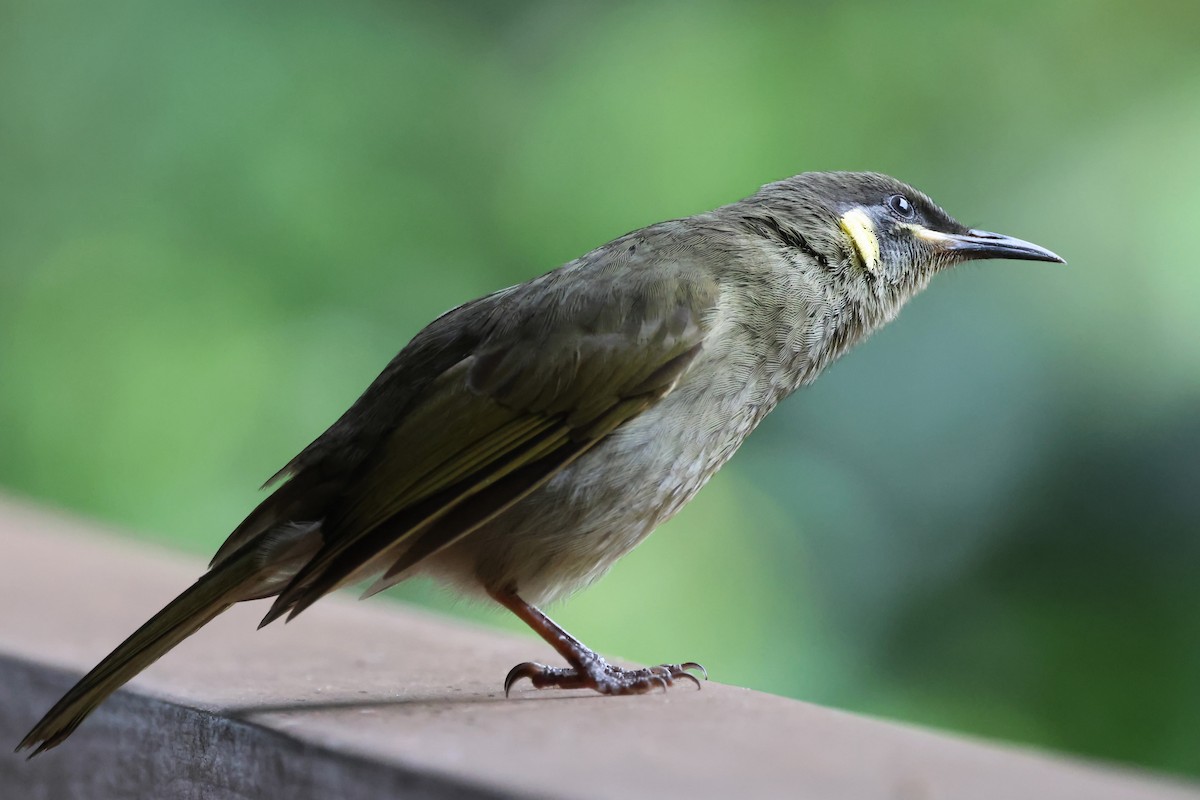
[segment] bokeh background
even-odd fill
[[[1200,93],[1200,3],[834,3],[318,2],[4,0],[0,7],[0,480],[7,492],[61,505],[193,553],[208,555],[259,497],[254,488],[329,424],[422,324],[458,302],[536,275],[632,228],[728,203],[775,179],[814,168],[888,171],[925,189],[965,222],[1035,240],[1065,255],[1071,266],[985,262],[941,278],[892,325],[778,410],[698,499],[595,587],[553,611],[596,649],[645,662],[696,658],[719,680],[868,713],[1200,776]],[[434,586],[410,585],[399,595],[515,629],[520,623],[485,608],[457,607]]]

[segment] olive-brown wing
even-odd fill
[[[510,300],[478,347],[431,382],[411,410],[360,466],[322,522],[325,544],[282,592],[262,624],[289,612],[294,616],[328,592],[360,575],[367,565],[394,574],[449,545],[520,500],[624,423],[667,395],[700,352],[717,294],[712,282],[684,279],[673,269],[620,286],[612,281],[588,297],[573,293],[568,277],[553,273]],[[555,279],[566,282],[566,289],[556,292]]]

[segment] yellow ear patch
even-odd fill
[[[874,273],[878,271],[880,264],[880,253],[879,242],[871,219],[862,208],[853,208],[845,213],[839,220],[840,227],[851,239],[858,254],[864,265],[870,272]]]

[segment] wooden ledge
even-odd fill
[[[1162,778],[944,735],[715,683],[632,698],[605,698],[585,693],[519,691],[506,701],[499,682],[517,661],[554,656],[540,641],[488,631],[379,600],[360,604],[340,597],[324,600],[294,623],[254,630],[265,603],[238,606],[175,650],[99,709],[66,744],[29,762],[10,752],[22,735],[74,680],[200,573],[202,564],[99,532],[85,522],[0,499],[0,797],[52,800],[141,797],[218,798],[554,797],[821,798],[1066,798],[1149,800],[1200,798],[1198,789]]]

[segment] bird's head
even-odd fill
[[[802,174],[768,186],[754,197],[771,205],[782,204],[783,216],[830,268],[848,271],[851,281],[874,286],[877,291],[898,291],[907,295],[923,287],[934,273],[963,261],[989,258],[1064,262],[1057,254],[1032,243],[1005,235],[965,227],[945,212],[925,194],[891,177],[875,173],[827,172]]]

